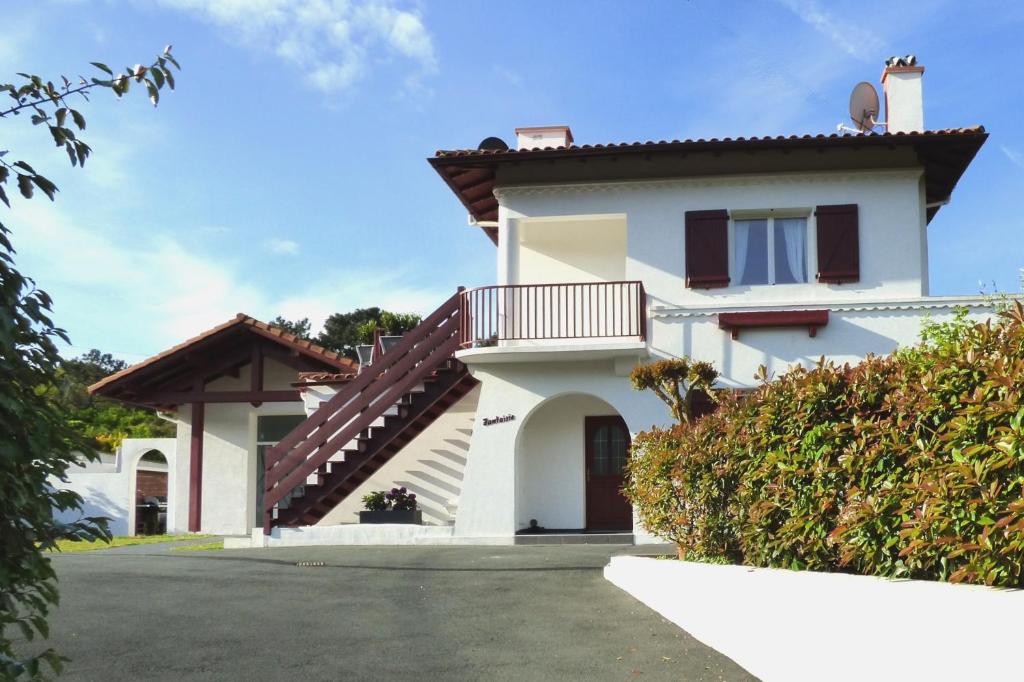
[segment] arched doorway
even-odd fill
[[[135,468],[134,489],[134,501],[135,507],[134,522],[135,526],[133,530],[136,535],[166,534],[167,524],[168,481],[168,463],[166,457],[157,449],[146,451],[138,460]]]
[[[548,399],[533,410],[520,428],[516,448],[516,520],[519,531],[528,528],[534,523],[548,531],[611,530],[630,530],[632,526],[632,508],[621,492],[630,441],[629,431],[619,413],[607,402],[593,395],[573,393]]]

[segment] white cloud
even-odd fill
[[[296,241],[285,239],[273,238],[264,242],[264,247],[269,253],[280,255],[298,255],[300,251],[299,245]]]
[[[304,73],[306,83],[323,92],[338,92],[348,89],[369,73],[378,59],[403,58],[412,66],[406,84],[415,84],[424,75],[436,71],[437,59],[433,39],[417,11],[398,8],[392,0],[205,0],[159,0],[163,5],[195,16],[226,31],[228,38],[260,51],[271,52]]]
[[[1024,153],[1013,149],[1005,145],[1001,145],[1000,148],[1006,157],[1015,165],[1021,168],[1024,168]]]
[[[429,313],[453,292],[419,285],[409,271],[395,270],[387,272],[348,270],[311,279],[296,279],[292,285],[274,286],[241,263],[202,253],[188,237],[189,230],[177,230],[178,239],[158,230],[139,230],[127,241],[120,229],[94,224],[84,216],[69,216],[51,203],[25,202],[16,205],[7,224],[15,229],[14,238],[19,268],[55,298],[55,320],[70,332],[75,348],[98,347],[117,351],[134,360],[158,352],[243,312],[267,321],[280,313],[289,319],[309,317],[316,333],[330,314],[375,305],[401,312]]]
[[[861,15],[847,9],[843,18],[838,18],[822,9],[816,0],[778,0],[784,6],[821,34],[830,42],[851,56],[864,60],[878,60],[884,44],[872,32],[859,26],[853,19]],[[809,55],[810,60],[816,58]]]

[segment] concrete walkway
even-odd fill
[[[129,552],[104,551],[54,557],[63,601],[51,618],[51,646],[72,659],[64,680],[374,680],[391,678],[454,680],[613,680],[637,678],[667,680],[753,680],[733,662],[700,643],[603,579],[601,570],[613,553],[653,553],[650,548],[591,546],[462,547],[329,547],[172,553],[153,545]]]

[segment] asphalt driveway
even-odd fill
[[[603,579],[601,570],[612,553],[651,553],[651,549],[572,545],[503,547],[335,547],[171,553],[162,548],[114,554],[110,550],[54,557],[63,598],[51,621],[51,645],[72,659],[65,680],[367,680],[420,679],[494,680],[605,679],[746,680],[754,679],[730,660],[703,645]],[[299,562],[323,562],[323,566],[298,566]]]

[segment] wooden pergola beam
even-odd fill
[[[226,391],[158,392],[146,396],[147,402],[157,405],[178,405],[188,403],[232,403],[255,402],[292,402],[301,400],[300,390],[266,390],[256,391],[238,390],[236,391]]]

